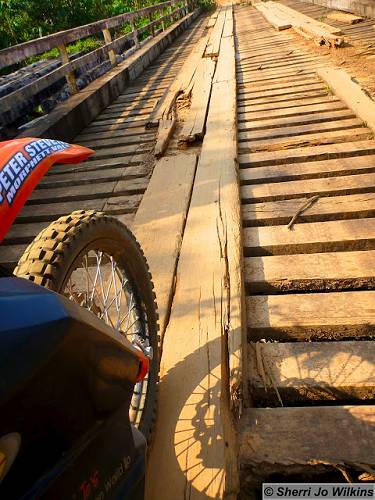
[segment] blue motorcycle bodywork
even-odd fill
[[[146,444],[144,436],[129,423],[129,407],[139,366],[136,350],[91,313],[59,295],[23,279],[9,277],[0,279],[0,437],[15,432],[21,436],[21,445],[15,461],[0,486],[0,497],[8,500],[19,498],[41,498],[57,500],[124,499],[143,499]]]

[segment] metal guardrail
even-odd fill
[[[116,66],[116,50],[128,40],[133,40],[136,49],[140,47],[139,36],[149,30],[155,37],[155,29],[158,25],[164,31],[166,21],[175,21],[188,13],[191,0],[172,0],[154,5],[129,13],[122,14],[114,17],[56,33],[1,50],[0,51],[0,69],[19,63],[30,57],[38,55],[57,47],[60,54],[61,66],[27,85],[10,93],[0,99],[0,109],[2,113],[6,112],[28,100],[63,77],[67,80],[72,95],[78,92],[74,71],[108,55],[111,65]],[[70,43],[100,32],[103,34],[105,44],[98,48],[73,60],[70,59],[66,46]],[[118,27],[128,22],[132,31],[113,40],[110,29]],[[149,17],[150,22],[138,30],[135,25],[136,19]],[[161,15],[157,19],[153,19],[153,15],[158,11]],[[168,14],[163,13],[168,9]]]

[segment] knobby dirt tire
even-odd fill
[[[150,368],[146,400],[139,428],[149,442],[150,440],[155,420],[158,378],[159,374],[159,352],[158,319],[155,293],[149,268],[140,245],[127,227],[115,218],[99,212],[82,210],[73,212],[66,216],[61,217],[39,233],[33,241],[27,248],[16,266],[14,274],[32,281],[37,284],[59,293],[63,291],[68,278],[74,267],[74,263],[79,255],[87,248],[97,245],[98,249],[102,247],[111,248],[122,261],[131,280],[143,302],[147,313],[149,342],[153,350],[154,356]]]

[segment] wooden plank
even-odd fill
[[[375,193],[367,193],[344,196],[321,198],[312,204],[299,215],[295,223],[315,222],[333,220],[340,220],[364,218],[375,216]],[[307,201],[307,199],[295,199],[272,202],[246,204],[242,206],[242,215],[244,225],[248,227],[278,225],[288,224],[291,219]]]
[[[137,155],[151,151],[151,145],[148,143],[142,143],[140,144],[130,144],[130,145],[107,148],[96,150],[94,155],[86,161],[88,164],[92,164],[95,162],[101,161],[105,159],[109,159],[111,160],[116,158]]]
[[[103,168],[102,170],[84,171],[65,173],[60,173],[56,175],[51,174],[43,178],[39,185],[39,189],[62,187],[67,187],[79,185],[107,182],[122,179],[126,180],[144,177],[149,173],[149,168],[143,164],[139,166],[122,167],[122,166],[115,168]]]
[[[282,200],[318,195],[322,196],[345,195],[358,193],[373,192],[375,189],[375,174],[372,173],[368,174],[360,174],[353,176],[343,176],[318,179],[299,180],[287,182],[249,185],[243,186],[241,190],[241,197],[244,202],[254,203],[264,201]],[[366,202],[366,197],[362,197],[363,201]],[[316,203],[317,207],[320,201],[319,199]]]
[[[350,76],[345,70],[323,67],[317,70],[318,74],[328,85],[337,96],[344,101],[353,112],[366,123],[366,125],[375,132],[375,102],[363,91],[359,85],[352,80]]]
[[[252,121],[242,121],[238,123],[239,131],[264,130],[283,127],[294,126],[294,125],[319,124],[344,119],[349,119],[354,117],[353,112],[345,108],[340,110],[334,111],[305,113],[298,115],[294,115],[278,118],[267,118],[267,114],[265,114],[263,119]]]
[[[194,85],[192,93],[191,105],[189,111],[178,140],[179,143],[192,143],[198,139],[202,139],[204,135],[209,100],[211,92],[212,80],[216,64],[211,58],[203,58],[200,62],[196,73]]]
[[[112,120],[106,124],[93,122],[88,126],[84,130],[85,135],[97,134],[104,132],[108,134],[109,132],[130,129],[131,132],[133,128],[138,130],[138,129],[145,126],[147,124],[147,120],[141,120],[128,119],[124,120],[114,121]],[[136,132],[136,130],[133,131]]]
[[[225,19],[226,13],[225,9],[221,9],[214,27],[211,33],[204,53],[204,57],[216,57],[219,55],[221,39],[224,26]],[[232,24],[233,26],[233,21]]]
[[[335,145],[327,145],[290,149],[283,151],[262,152],[258,153],[244,154],[239,156],[239,161],[242,166],[261,166],[291,163],[299,163],[303,161],[320,160],[327,160],[332,158],[351,157],[366,155],[375,153],[375,141],[363,141],[351,142]]]
[[[132,156],[120,157],[112,159],[108,158],[89,162],[88,161],[77,164],[67,165],[55,164],[50,171],[46,174],[46,178],[52,175],[57,175],[69,173],[87,172],[91,172],[108,168],[126,168],[130,166],[138,166],[147,159],[147,155],[143,153],[139,154],[135,154]]]
[[[338,11],[332,11],[328,13],[326,17],[331,20],[337,21],[343,23],[353,25],[351,24],[356,24],[363,21],[364,19],[363,17],[357,16],[353,14],[348,12]]]
[[[185,60],[181,68],[171,86],[167,88],[163,96],[159,101],[158,105],[150,117],[148,123],[149,126],[154,126],[158,124],[159,120],[163,119],[170,119],[170,113],[173,106],[178,95],[186,90],[190,85],[199,61],[203,54],[208,40],[208,35],[202,37],[193,49],[189,56]]]
[[[328,131],[342,130],[349,129],[361,126],[362,122],[356,118],[351,118],[338,121],[328,122],[324,122],[318,125],[316,124],[312,124],[278,127],[263,130],[239,132],[238,137],[240,142],[249,141],[254,141],[271,140],[285,138],[293,138],[296,136],[307,134],[314,134],[317,132],[321,133]]]
[[[39,204],[78,200],[98,199],[110,196],[114,191],[117,185],[122,180],[116,180],[91,184],[86,184],[70,185],[68,190],[66,186],[58,187],[49,187],[47,188],[45,184],[43,189],[35,189],[27,202],[28,205],[34,205]],[[123,181],[121,191],[116,191],[117,194],[141,194],[146,190],[148,182],[148,178],[142,178],[138,179],[127,179]]]
[[[196,155],[178,155],[161,159],[155,166],[148,186],[136,214],[133,227],[136,236],[146,256],[155,288],[159,317],[160,332],[163,337],[169,317],[176,276],[176,265],[179,254],[196,167]]]
[[[375,283],[374,270],[375,250],[364,251],[321,253],[256,257],[245,258],[244,277],[249,293],[302,290],[329,290],[352,289],[375,289]]]
[[[184,63],[172,85],[165,93],[159,102],[157,107],[151,115],[149,119],[148,126],[152,126],[159,125],[154,153],[156,157],[162,156],[167,148],[170,139],[173,134],[176,124],[176,110],[175,108],[177,96],[186,91],[190,87],[192,80],[197,68],[198,62],[201,58],[205,50],[208,38],[207,35],[200,39],[200,40]]]
[[[96,120],[99,123],[104,120],[125,118],[134,116],[137,117],[141,117],[143,115],[148,115],[154,109],[155,105],[139,105],[141,106],[128,107],[124,109],[120,106],[113,109],[108,109],[108,108],[97,117]]]
[[[278,2],[273,2],[269,1],[264,8],[262,3],[261,5],[261,11],[272,25],[276,27],[285,25],[289,27],[293,27],[298,33],[305,33],[310,37],[314,38],[321,44],[328,44],[337,47],[341,46],[343,43],[342,31],[338,28],[316,20],[289,7]]]
[[[364,219],[360,220],[334,221],[299,224],[294,225],[292,232],[283,226],[279,226],[248,228],[244,228],[244,238],[245,252],[247,256],[254,255],[258,256],[265,255],[280,255],[300,253],[310,253],[352,250],[360,250],[375,249],[375,219]]]
[[[105,197],[104,199],[97,199],[81,200],[78,207],[76,202],[78,201],[49,203],[38,205],[37,210],[34,205],[25,205],[17,219],[18,222],[24,222],[31,221],[36,222],[51,221],[59,217],[70,213],[78,208],[83,210],[103,210],[106,201]],[[112,214],[133,213],[141,201],[142,195],[127,195],[116,197],[108,203],[110,207],[107,211]]]
[[[318,407],[274,408],[258,408],[245,410],[242,416],[240,424],[240,460],[256,467],[266,464],[294,465],[299,464],[314,466],[318,464],[347,465],[345,464],[357,465],[362,470],[361,464],[367,464],[372,467],[375,463],[375,406],[358,406]]]
[[[2,244],[9,245],[16,246],[31,242],[39,232],[46,228],[50,224],[49,220],[44,222],[40,222],[19,224],[13,224]],[[125,223],[130,226],[134,218],[134,214],[123,214],[118,216]]]
[[[293,86],[293,84],[301,84],[307,80],[311,80],[316,77],[316,73],[312,71],[305,71],[301,70],[295,73],[292,73],[274,78],[263,79],[259,79],[256,81],[251,82],[251,86],[247,83],[242,83],[238,82],[238,92],[239,94],[250,91],[258,91],[263,88],[268,87],[265,90],[284,87],[287,88]]]
[[[350,158],[344,158],[297,163],[276,165],[271,168],[267,166],[263,167],[242,168],[240,172],[241,182],[244,184],[253,184],[314,178],[315,177],[326,177],[346,175],[351,175],[359,173],[375,172],[375,155]]]
[[[296,340],[323,339],[328,340],[334,338],[340,339],[358,337],[370,337],[375,335],[375,291],[348,291],[324,293],[272,295],[246,297],[249,340],[270,339]]]
[[[310,133],[304,135],[302,131],[299,135],[279,138],[280,137],[255,140],[244,143],[241,144],[241,148],[246,148],[249,152],[253,152],[277,150],[293,147],[302,147],[334,143],[337,144],[343,142],[351,142],[357,140],[365,140],[373,138],[373,132],[369,129],[360,125],[359,127],[341,130],[334,130],[320,131],[316,133]]]
[[[314,40],[319,46],[326,45],[330,47],[338,48],[344,46],[345,40],[343,36],[330,33],[331,32],[321,29],[320,27],[310,23],[308,24],[302,24],[293,28],[297,33],[301,34],[306,38]]]
[[[292,66],[284,69],[279,67],[277,70],[267,70],[263,72],[258,72],[238,71],[237,80],[239,84],[249,87],[254,84],[258,84],[264,83],[264,85],[268,86],[277,80],[278,82],[281,79],[289,80],[294,77],[305,77],[313,75],[316,64],[310,63],[310,65],[303,63],[297,67]]]
[[[259,3],[254,4],[254,7],[263,14],[263,15],[272,26],[278,31],[279,31],[291,28],[292,24],[283,17],[282,17],[275,11],[269,8],[266,3]]]
[[[252,121],[268,119],[282,118],[290,116],[299,116],[303,118],[303,115],[312,113],[316,113],[330,111],[341,110],[345,109],[345,105],[340,100],[331,99],[331,101],[321,102],[314,104],[303,106],[296,106],[288,108],[274,109],[268,110],[266,113],[264,110],[260,111],[248,111],[244,113],[239,113],[238,118],[239,122],[244,121]]]
[[[293,26],[308,26],[310,25],[319,28],[323,31],[326,31],[332,34],[339,35],[343,34],[340,28],[331,26],[325,23],[318,21],[313,18],[302,13],[286,5],[279,2],[272,2],[272,4],[276,9],[277,11],[281,12],[290,17],[292,22]]]
[[[307,79],[297,83],[289,85],[289,86],[282,83],[277,85],[277,83],[273,84],[271,88],[267,89],[262,88],[249,89],[245,89],[239,90],[238,95],[238,101],[260,98],[283,96],[283,95],[294,94],[300,92],[306,92],[312,90],[319,90],[324,89],[323,84],[315,79]]]
[[[117,145],[125,146],[133,144],[138,144],[148,142],[153,142],[155,138],[155,134],[151,133],[144,133],[137,135],[130,135],[129,137],[127,133],[125,137],[122,133],[120,137],[114,137],[115,134],[111,133],[112,137],[110,138],[103,138],[100,136],[90,140],[84,141],[78,141],[82,145],[86,145],[91,148],[96,150],[106,148],[111,148]]]
[[[222,39],[216,76],[214,80],[205,136],[199,161],[179,260],[176,290],[169,322],[164,338],[159,399],[159,416],[148,471],[147,498],[160,500],[160,490],[165,500],[183,498],[187,490],[191,499],[222,498],[224,486],[224,470],[228,469],[225,481],[231,492],[236,490],[236,459],[231,461],[230,470],[224,454],[224,438],[229,444],[227,454],[235,453],[227,426],[229,397],[227,383],[234,378],[228,375],[226,368],[228,362],[233,375],[240,372],[241,322],[241,303],[242,297],[239,236],[240,220],[235,158],[236,154],[234,44],[232,36]],[[228,221],[227,245],[230,282],[230,289],[223,290],[223,282],[227,273],[219,237],[223,237],[219,204],[224,225]],[[231,330],[227,332],[229,336],[227,350],[221,346],[228,310],[228,290],[231,296],[230,305]],[[226,356],[236,354],[236,364]],[[164,458],[160,461],[160,452]]]
[[[282,61],[278,63],[266,64],[241,65],[237,72],[239,80],[245,83],[253,81],[272,80],[279,76],[282,77],[289,74],[296,75],[300,72],[310,71],[316,66],[316,62],[311,57],[307,57],[303,60],[298,60]]]
[[[154,154],[156,158],[160,158],[163,155],[167,148],[170,140],[173,134],[177,124],[175,114],[174,112],[171,119],[166,119],[162,118],[159,123],[156,142],[154,150]]]
[[[232,8],[229,10],[227,10],[226,17],[223,30],[222,36],[223,38],[228,37],[232,37],[234,34],[234,29],[232,15]]]
[[[144,126],[136,127],[128,127],[127,124],[122,125],[120,124],[118,128],[112,130],[92,131],[88,131],[84,130],[80,135],[75,138],[75,142],[79,144],[87,144],[98,142],[102,139],[105,146],[107,140],[111,140],[115,141],[117,139],[126,137],[126,141],[132,139],[137,140],[138,135],[146,140],[148,136],[149,137],[155,138],[155,132],[151,130],[152,131],[145,131]],[[124,129],[126,131],[124,134]]]
[[[263,406],[270,405],[280,406],[279,396],[284,404],[297,403],[301,404],[313,401],[335,400],[336,403],[356,399],[373,399],[375,395],[375,343],[371,341],[348,341],[344,342],[249,343],[249,376],[251,397]]]
[[[335,102],[339,100],[336,98],[331,96],[326,93],[325,95],[316,97],[307,97],[303,99],[295,98],[294,97],[286,101],[274,103],[273,102],[269,103],[260,104],[252,102],[245,103],[245,104],[238,107],[238,113],[249,113],[261,111],[279,110],[283,110],[285,108],[301,107],[308,106],[316,104],[323,104]]]
[[[316,91],[314,88],[310,88],[305,91],[301,90],[290,90],[282,94],[276,93],[280,95],[263,96],[265,95],[253,96],[248,96],[245,98],[240,98],[237,100],[238,104],[238,109],[241,108],[241,109],[245,106],[268,104],[275,104],[287,102],[291,100],[301,101],[306,98],[314,98],[323,97],[327,96],[327,89],[321,86],[316,86]]]
[[[212,28],[214,27],[218,16],[218,12],[216,10],[211,16],[205,28],[208,29]]]
[[[238,71],[244,72],[249,71],[262,71],[266,70],[273,71],[278,68],[283,68],[291,66],[302,66],[301,62],[302,63],[310,63],[317,60],[314,55],[300,54],[296,53],[294,54],[290,50],[286,56],[282,51],[278,56],[277,60],[272,59],[264,57],[265,56],[242,60]]]

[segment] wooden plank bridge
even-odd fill
[[[154,279],[160,313],[162,348],[158,417],[149,458],[146,495],[149,500],[212,498],[258,498],[263,480],[375,481],[375,137],[375,39],[374,20],[349,21],[347,15],[330,15],[326,8],[293,0],[254,5],[222,5],[208,15],[192,4],[177,5],[174,22],[137,47],[129,57],[57,108],[22,135],[60,138],[92,147],[97,153],[86,163],[76,166],[54,166],[30,199],[0,249],[0,261],[12,268],[34,236],[54,219],[75,209],[102,210],[117,216],[134,230],[146,253]],[[344,41],[336,50],[331,35]],[[72,67],[63,69],[71,83]],[[117,45],[109,40],[108,55]]]

